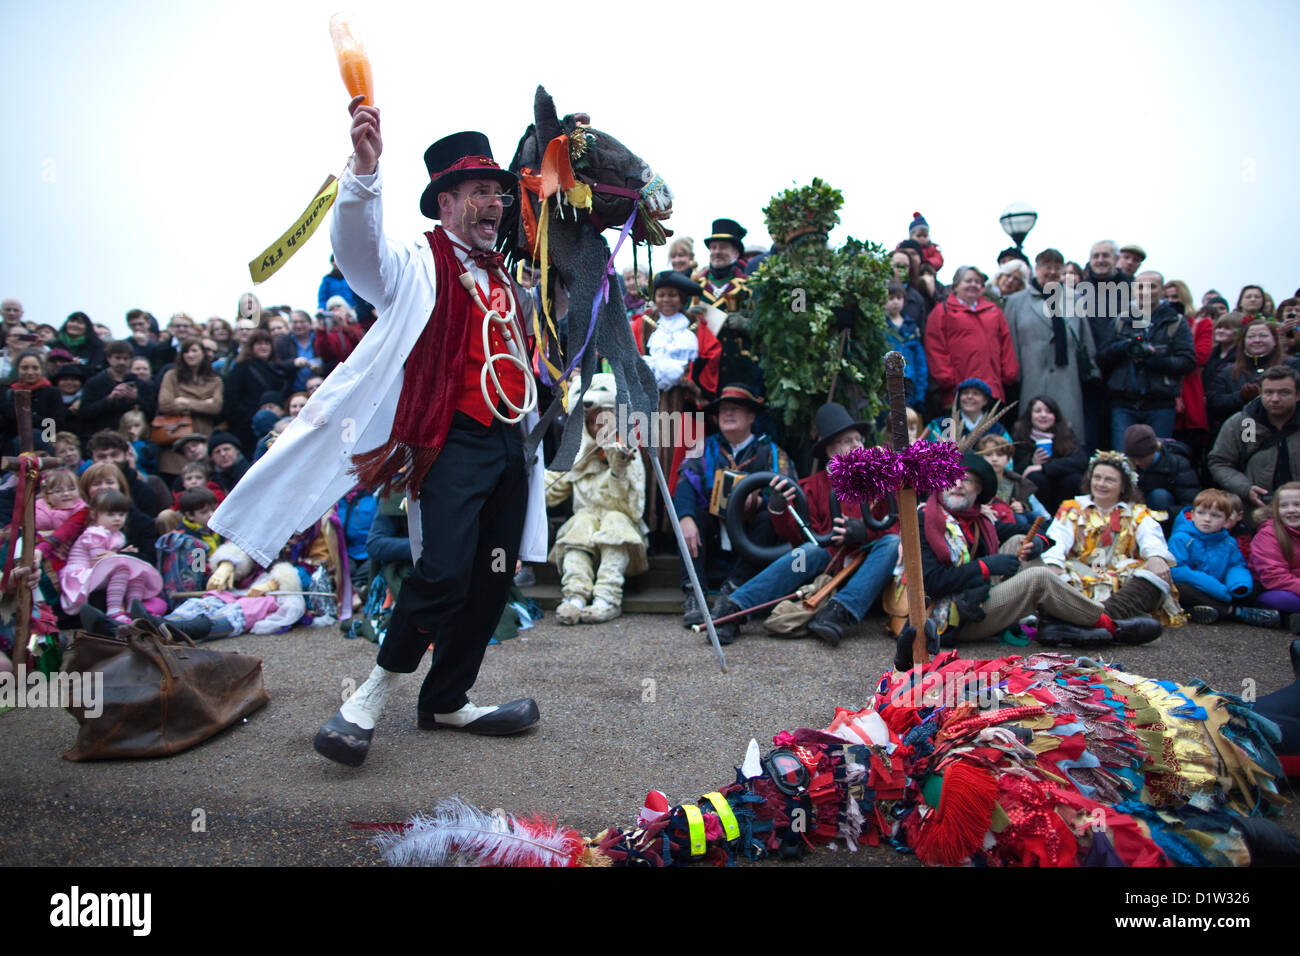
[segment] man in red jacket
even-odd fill
[[[900,550],[896,524],[883,530],[866,526],[859,502],[839,502],[833,494],[827,473],[824,469],[799,482],[808,500],[809,526],[818,536],[833,533],[831,545],[838,553],[832,566],[832,549],[811,546],[789,513],[789,504],[795,499],[795,487],[785,478],[775,477],[771,484],[775,491],[768,505],[775,531],[795,547],[732,593],[720,597],[711,611],[715,619],[786,596],[824,571],[836,572],[858,549],[868,552],[864,563],[806,626],[814,636],[833,647],[839,645],[845,631],[863,618],[891,577]],[[841,404],[832,402],[820,407],[814,419],[820,439],[814,447],[814,457],[824,460],[862,446],[870,425],[855,421]],[[715,626],[720,643],[729,644],[734,640],[739,626],[734,620]],[[874,519],[884,519],[889,513],[888,501],[877,502],[871,513]]]
[[[951,295],[934,307],[927,320],[924,343],[931,382],[941,390],[940,402],[946,407],[951,404],[956,384],[968,378],[978,378],[988,383],[996,400],[1006,400],[1006,387],[1019,381],[1020,369],[1006,319],[999,306],[981,296],[987,277],[974,266],[961,266],[955,272]]]

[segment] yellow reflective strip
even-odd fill
[[[738,822],[730,806],[720,792],[715,791],[705,794],[703,798],[707,800],[712,804],[723,827],[726,839],[729,843],[739,838],[740,832]]]
[[[698,806],[691,804],[683,804],[683,809],[688,822],[690,849],[691,856],[701,856],[705,854],[706,850],[705,828],[702,814]]]

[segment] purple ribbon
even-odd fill
[[[599,311],[608,298],[610,277],[618,278],[613,266],[618,251],[630,234],[638,213],[639,206],[634,203],[632,211],[622,229],[619,239],[608,260],[601,284],[594,298],[589,328],[582,346],[560,377],[560,381],[566,380],[580,362],[591,341]],[[550,378],[545,362],[541,362],[539,371],[544,384],[552,386],[558,383]]]

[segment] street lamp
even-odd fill
[[[1018,250],[1022,247],[1024,239],[1035,226],[1038,214],[1031,206],[1022,202],[1015,202],[1008,206],[999,217],[1000,224],[1003,229],[1014,241]]]

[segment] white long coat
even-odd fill
[[[252,466],[211,518],[208,526],[240,547],[262,566],[269,566],[292,535],[311,526],[356,483],[348,472],[353,454],[374,449],[389,439],[404,376],[404,363],[425,327],[437,297],[433,256],[424,235],[410,245],[397,244],[383,234],[380,175],[357,177],[348,168],[343,175],[329,230],[337,264],[353,290],[375,305],[379,317],[348,358],[332,372],[266,454]],[[544,471],[539,454],[531,467],[528,504],[520,556],[525,561],[547,560]],[[421,551],[419,511],[412,501],[408,517],[413,557],[418,560]],[[537,421],[534,412],[525,424]]]

